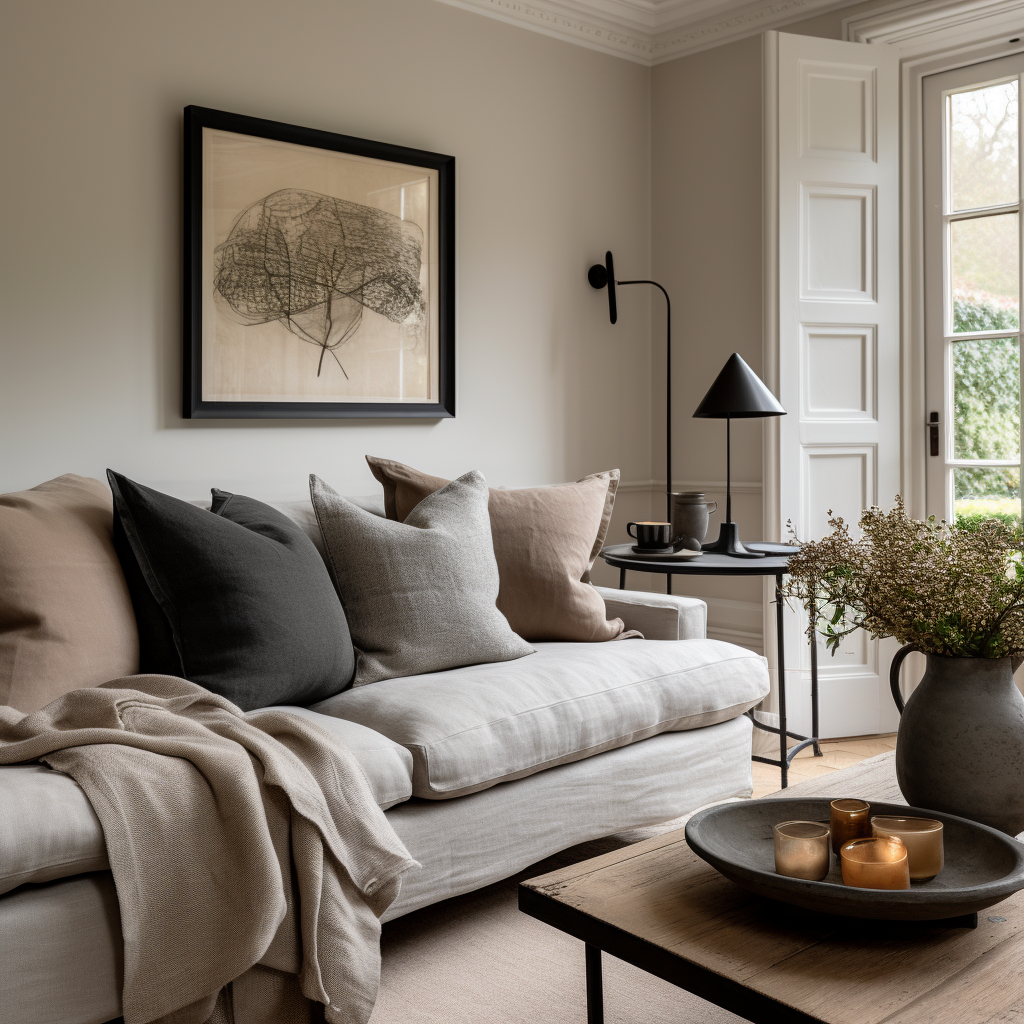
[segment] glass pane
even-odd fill
[[[1018,214],[1012,213],[954,222],[950,224],[951,269],[954,331],[1017,328],[1019,303],[1018,269],[1019,261]]]
[[[1015,338],[960,341],[953,344],[954,458],[959,459],[1019,459],[1020,417],[1020,358],[1018,342]]]
[[[1002,468],[954,468],[954,510],[958,519],[962,516],[978,516],[1007,515],[1019,517],[1021,512],[1020,497],[1020,470],[1016,467]]]
[[[950,179],[952,210],[957,211],[1017,202],[1018,195],[1018,82],[1014,81],[950,96]]]

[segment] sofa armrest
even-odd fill
[[[706,638],[707,616],[707,605],[701,600],[687,597],[595,587],[604,600],[608,616],[622,619],[627,630],[634,629],[642,633],[647,640],[675,640],[702,639]]]

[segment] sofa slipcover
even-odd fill
[[[344,692],[311,706],[313,711],[356,722],[382,733],[409,750],[413,759],[413,795],[432,800],[456,798],[665,732],[700,728],[735,718],[756,705],[768,694],[769,682],[765,660],[745,649],[715,640],[654,641],[632,639],[599,644],[538,643],[533,657],[386,680]]]
[[[41,764],[5,766],[0,774],[0,895],[26,883],[39,883],[109,868],[102,827],[82,789],[74,780]],[[288,707],[281,709],[311,719],[354,756],[368,780],[375,799],[384,810],[411,798],[412,758],[408,751],[384,736],[352,722],[317,715],[302,708]],[[267,709],[259,709],[246,717],[255,717]]]

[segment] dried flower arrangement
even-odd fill
[[[859,522],[862,538],[854,540],[844,520],[829,513],[832,533],[818,541],[805,543],[789,562],[789,578],[782,593],[800,600],[810,613],[809,638],[820,632],[833,655],[846,635],[861,627],[876,638],[893,637],[926,653],[954,657],[998,658],[1024,655],[1024,532],[1020,527],[991,519],[965,531],[931,517],[926,522],[909,518],[900,497],[890,512],[874,507],[864,511]]]

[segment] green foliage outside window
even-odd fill
[[[1015,338],[954,342],[953,347],[954,409],[954,454],[957,459],[1018,459],[1020,440],[1019,346]],[[1020,470],[1015,468],[960,469],[954,472],[957,525],[969,528],[989,517],[1019,520]],[[990,295],[959,296],[954,302],[954,332],[1018,329],[1018,310],[1005,307]]]

